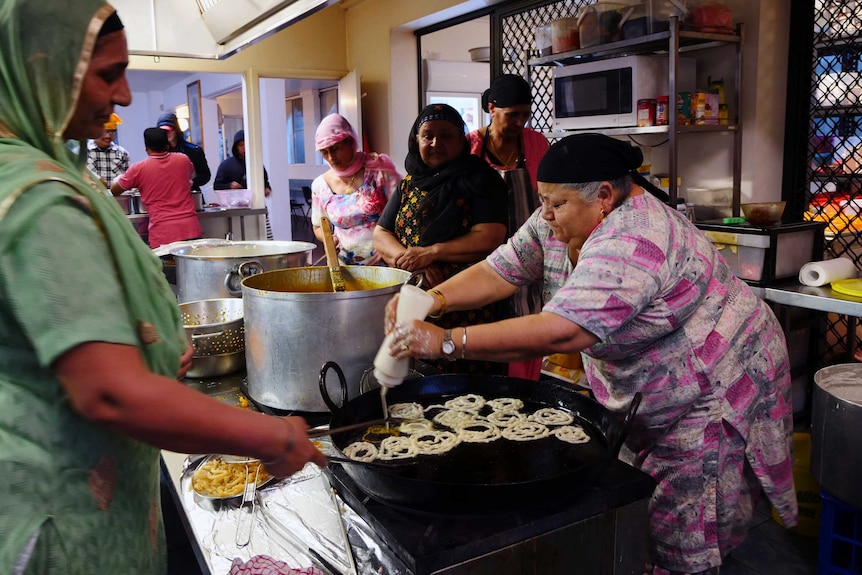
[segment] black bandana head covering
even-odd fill
[[[531,93],[529,84],[520,76],[513,74],[504,74],[494,79],[489,89],[484,92],[482,96],[482,107],[485,112],[489,112],[488,104],[493,103],[496,107],[507,108],[516,105],[529,105],[531,102]]]
[[[571,135],[553,144],[540,162],[537,177],[538,181],[549,183],[582,183],[602,181],[612,181],[634,173],[642,163],[643,157],[640,149],[622,141],[600,134],[591,133]]]
[[[411,137],[416,136],[423,123],[434,120],[444,120],[450,122],[460,129],[462,133],[466,133],[466,125],[462,117],[457,110],[447,104],[436,103],[426,106],[419,114],[411,132]]]
[[[643,161],[643,155],[640,149],[625,142],[600,134],[588,133],[568,136],[554,143],[543,157],[539,165],[537,176],[538,182],[569,184],[610,181],[617,180],[629,175],[635,183],[665,203],[670,201],[667,193],[653,185],[637,172]]]

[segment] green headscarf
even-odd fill
[[[187,344],[176,300],[162,274],[160,262],[145,245],[117,204],[86,169],[86,144],[80,141],[78,155],[70,151],[63,136],[77,105],[84,76],[90,62],[99,31],[105,21],[116,10],[101,0],[0,0],[0,253],[7,251],[27,228],[51,205],[73,202],[87,206],[112,253],[114,270],[123,289],[132,321],[138,328],[139,346],[151,371],[171,376],[177,373],[180,355]],[[64,184],[34,188],[37,184],[54,181]]]

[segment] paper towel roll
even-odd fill
[[[803,285],[812,286],[821,286],[831,282],[846,279],[855,278],[857,274],[855,263],[850,259],[842,257],[830,260],[806,263],[800,270],[799,275],[799,280]]]

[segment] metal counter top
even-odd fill
[[[770,287],[758,288],[764,292],[761,296],[765,300],[776,303],[819,311],[857,317],[862,317],[862,299],[836,292],[828,285],[817,287],[800,285],[796,280]]]

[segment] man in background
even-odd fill
[[[144,132],[144,142],[148,157],[132,165],[111,187],[112,194],[119,195],[130,188],[139,188],[141,195],[141,200],[147,207],[149,222],[148,234],[150,247],[154,248],[173,242],[201,238],[202,231],[191,193],[191,181],[195,171],[190,159],[184,155],[169,152],[168,133],[160,128],[147,128]]]
[[[112,113],[108,122],[104,123],[104,132],[100,138],[89,140],[87,144],[87,167],[98,176],[103,186],[110,188],[115,179],[127,171],[130,165],[129,153],[115,142],[117,126],[123,122],[117,114]]]
[[[246,160],[244,134],[244,130],[239,130],[233,137],[232,155],[226,159],[219,165],[213,185],[213,190],[234,189],[247,189]],[[268,197],[271,193],[271,189],[267,171],[264,167],[264,194]],[[273,236],[269,218],[267,212],[266,217],[266,229],[267,239],[272,240]]]
[[[211,172],[207,162],[203,148],[184,139],[183,132],[180,128],[176,114],[171,112],[160,115],[157,126],[167,132],[169,144],[169,151],[174,152],[179,152],[186,155],[193,165],[195,171],[191,189],[197,191],[211,179]]]

